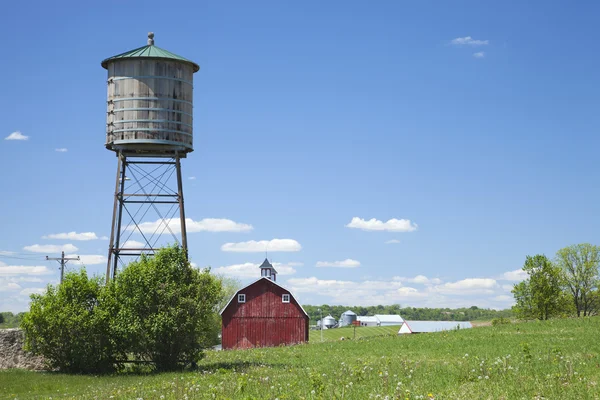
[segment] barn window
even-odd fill
[[[282,302],[285,303],[289,303],[290,301],[290,294],[283,294],[282,297]]]
[[[238,303],[245,303],[246,301],[246,295],[244,294],[238,294]]]

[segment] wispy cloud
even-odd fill
[[[15,131],[5,138],[4,140],[15,140],[24,141],[29,140],[29,136],[24,135],[19,131]]]
[[[347,260],[339,261],[335,261],[331,262],[325,261],[319,261],[316,263],[316,267],[325,267],[346,268],[356,268],[360,266],[361,264],[359,261],[351,259],[345,259]]]
[[[143,243],[138,241],[132,240],[128,240],[124,243],[123,243],[121,247],[124,248],[130,248],[128,249],[136,248],[140,249],[141,248],[146,248],[147,246]]]
[[[71,253],[77,251],[78,249],[77,247],[71,244],[59,245],[43,245],[36,244],[29,246],[25,246],[23,249],[26,251],[40,253],[58,253],[63,251]]]
[[[473,57],[476,58],[484,58],[485,56],[485,52],[477,52],[473,54]]]
[[[56,148],[55,151],[58,152],[66,152],[69,150],[66,148]]]
[[[266,252],[264,251],[273,252],[293,252],[300,251],[302,247],[301,247],[300,243],[292,239],[271,239],[273,240],[250,241],[234,243],[226,243],[221,246],[221,250],[225,252]]]
[[[202,232],[247,232],[253,230],[253,226],[249,224],[235,222],[229,219],[211,218],[206,218],[199,221],[195,221],[190,218],[185,218],[187,233]],[[181,233],[180,218],[170,218],[172,219],[159,220],[152,222],[144,222],[138,225],[141,232],[151,234],[158,231],[161,232],[167,223],[172,233]],[[127,228],[130,230],[136,230],[135,226]]]
[[[489,40],[478,40],[474,39],[470,36],[465,36],[467,37],[460,37],[456,38],[451,41],[451,44],[460,46],[463,45],[478,46],[487,45],[489,44]]]
[[[74,231],[73,232],[63,233],[59,233],[42,236],[43,239],[54,239],[73,240],[82,241],[97,240],[98,236],[93,232],[84,232],[78,233]]]
[[[397,239],[393,239],[389,240],[383,243],[388,244],[397,244],[401,243],[401,241]]]
[[[190,180],[196,180],[196,177],[195,176],[191,176],[187,178]]]
[[[502,274],[503,275],[497,278],[500,280],[504,280],[508,281],[519,282],[528,279],[528,273],[521,269],[516,269],[518,270],[509,271]]]
[[[65,257],[72,258],[80,257],[80,263],[86,266],[94,265],[105,264],[107,263],[107,259],[106,256],[102,255],[95,255],[91,254],[87,255],[70,254]]]
[[[53,272],[45,266],[20,266],[10,265],[8,266],[4,266],[0,267],[0,276],[26,275],[47,275]]]
[[[259,268],[260,264],[247,262],[247,263],[223,266],[212,269],[211,272],[241,278],[253,278],[258,279],[260,276],[260,272]],[[292,275],[297,272],[294,266],[301,265],[301,263],[273,263],[273,265],[279,275]]]
[[[347,224],[346,227],[360,229],[367,231],[379,231],[402,232],[411,232],[418,229],[418,225],[406,219],[391,219],[386,222],[381,221],[374,218],[367,220],[357,217],[353,217],[350,223]]]

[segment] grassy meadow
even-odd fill
[[[53,373],[40,373],[17,370],[0,371],[0,397],[11,399],[53,398],[104,399],[408,399],[600,399],[600,318],[588,318],[524,323],[428,334],[397,336],[376,336],[354,340],[315,342],[309,344],[287,347],[233,351],[209,352],[199,366],[199,371],[145,375],[127,374],[112,376],[77,376]]]
[[[323,330],[321,337],[321,331],[317,330],[313,330],[309,331],[309,342],[316,343],[323,341],[339,341],[343,337],[346,339],[357,339],[369,337],[393,335],[397,334],[401,326],[389,326],[385,327],[355,327],[346,327]]]

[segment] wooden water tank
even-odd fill
[[[100,64],[108,70],[107,123],[106,147],[110,150],[122,153],[129,156],[170,156],[178,154],[184,158],[186,153],[193,151],[193,74],[199,70],[199,66],[195,63],[158,47],[154,45],[154,34],[148,33],[148,45],[106,59]]]

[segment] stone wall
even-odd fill
[[[44,365],[42,357],[35,356],[22,350],[24,338],[23,331],[16,328],[14,329],[0,329],[0,370],[4,369],[15,368],[35,370],[42,370]]]

